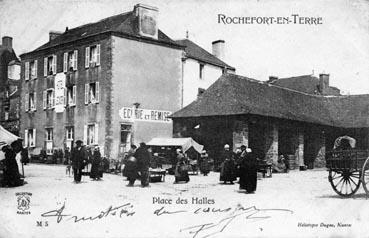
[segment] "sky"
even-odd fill
[[[240,1],[210,0],[197,1],[193,0],[160,0],[73,0],[35,0],[31,1],[21,0],[0,0],[0,36],[7,35],[13,37],[13,46],[18,55],[31,51],[48,41],[48,35],[51,30],[64,31],[66,27],[70,29],[85,24],[97,21],[103,18],[132,10],[135,4],[140,3],[156,6],[159,10],[158,27],[172,39],[184,39],[188,30],[189,39],[211,52],[211,42],[220,39],[225,40],[226,48],[226,62],[236,68],[236,73],[245,76],[260,80],[267,80],[269,76],[286,77],[313,74],[317,76],[321,73],[330,74],[330,84],[339,88],[346,94],[369,94],[369,0],[336,0],[332,1],[318,0],[305,1],[301,0],[244,0]],[[218,21],[219,13],[229,17],[288,17],[292,19],[293,14],[300,17],[321,18],[321,25],[297,24],[224,24]]]

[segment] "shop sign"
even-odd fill
[[[140,121],[155,122],[170,123],[171,119],[167,117],[173,112],[167,111],[157,110],[145,109],[129,107],[122,107],[119,111],[120,118],[126,121]]]

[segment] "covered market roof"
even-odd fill
[[[369,127],[369,94],[362,95],[340,96],[329,96],[313,95],[259,81],[249,78],[233,74],[224,74],[195,101],[187,106],[171,115],[170,117],[175,118],[234,115],[251,114],[293,120],[331,126],[349,128],[356,128]]]

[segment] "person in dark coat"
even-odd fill
[[[90,178],[92,178],[94,180],[99,180],[101,179],[99,171],[100,171],[99,168],[102,160],[101,159],[101,154],[98,146],[96,146],[92,155],[91,160],[91,165]]]
[[[134,183],[138,176],[138,169],[137,160],[134,156],[135,153],[137,148],[135,145],[132,145],[130,150],[128,152],[124,160],[124,164],[125,164],[123,171],[123,176],[127,177],[127,178],[129,182],[127,186],[131,187],[134,186]]]
[[[241,152],[240,158],[241,156],[240,167],[240,189],[245,189],[247,193],[253,193],[256,191],[257,183],[257,159],[254,153],[252,153],[251,149],[247,148],[245,147],[247,146],[241,146],[242,154]]]
[[[231,184],[237,179],[236,166],[234,158],[234,154],[230,149],[229,145],[227,143],[224,147],[224,150],[222,154],[223,163],[221,165],[220,177],[220,181],[222,181],[225,183],[230,182]]]
[[[181,181],[189,182],[190,178],[189,180],[188,169],[189,171],[188,158],[184,155],[182,154],[181,150],[177,150],[177,161],[178,161],[175,168],[175,182],[173,183],[177,183]]]
[[[5,186],[14,187],[23,185],[23,180],[20,179],[20,177],[18,165],[15,158],[16,154],[10,146],[6,145],[7,146],[3,146],[2,151],[3,151],[5,155],[4,164],[5,168],[4,169],[4,182]]]
[[[200,157],[200,163],[199,161],[200,167],[200,172],[205,176],[207,176],[210,171],[210,168],[209,157],[206,151],[207,150],[203,150]]]
[[[81,180],[82,175],[82,171],[84,167],[86,158],[86,152],[82,145],[83,142],[81,140],[77,140],[79,141],[76,141],[76,147],[72,149],[71,155],[72,165],[74,176],[74,181],[78,184]]]
[[[28,150],[25,146],[21,151],[21,161],[24,165],[28,165],[26,164],[29,163],[29,157]]]
[[[139,147],[134,154],[134,156],[137,160],[138,171],[139,170],[140,171],[141,179],[141,186],[144,187],[148,187],[149,185],[149,170],[151,158],[151,155],[145,143],[141,142]]]

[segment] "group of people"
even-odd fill
[[[230,145],[226,144],[223,151],[222,156],[223,161],[220,167],[220,181],[224,182],[225,185],[229,181],[232,185],[237,179],[238,176],[239,178],[240,189],[244,190],[248,193],[253,193],[256,191],[257,183],[257,170],[258,166],[257,159],[256,155],[248,148],[244,145],[241,146],[240,150],[236,153],[230,150]]]
[[[91,164],[90,177],[91,179],[96,180],[100,180],[103,176],[102,160],[100,151],[98,146],[96,146],[93,150],[87,151],[85,147],[82,144],[84,143],[80,140],[76,141],[76,147],[73,148],[71,152],[71,158],[70,156],[72,168],[73,169],[74,181],[76,183],[80,183],[81,181],[82,175],[82,171],[89,163]]]
[[[149,187],[149,170],[151,158],[151,154],[146,144],[142,142],[138,148],[134,145],[132,145],[124,161],[125,165],[123,171],[123,176],[127,177],[129,183],[126,185],[129,187],[133,187],[136,179],[140,177],[141,181],[141,187]]]

